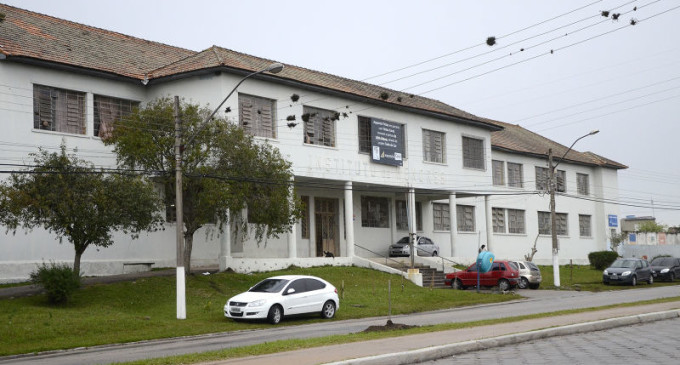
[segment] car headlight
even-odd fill
[[[266,302],[266,300],[265,299],[261,299],[249,303],[247,306],[252,307],[256,307],[263,306]]]
[[[609,274],[607,270],[606,269],[603,271],[603,275],[608,275]]]
[[[661,273],[665,273],[669,272],[669,268],[665,268],[660,271]]]
[[[631,274],[631,271],[626,271],[622,273],[621,276],[627,276]]]

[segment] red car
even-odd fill
[[[519,282],[519,275],[518,268],[512,263],[508,261],[494,261],[491,270],[485,273],[480,273],[480,286],[498,286],[500,290],[505,291],[517,286]],[[476,264],[472,264],[467,269],[448,274],[446,275],[445,284],[450,286],[454,289],[464,289],[469,286],[477,286],[477,271]]]

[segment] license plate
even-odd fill
[[[231,312],[237,313],[241,313],[242,312],[241,308],[236,307],[232,307],[231,310]]]
[[[618,279],[616,275],[611,275],[610,278],[612,280],[617,280]]]
[[[654,273],[653,276],[656,277],[657,277],[657,273]]]

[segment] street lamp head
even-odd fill
[[[593,130],[587,135],[593,135],[599,133],[599,130]]]
[[[274,63],[270,65],[264,70],[274,74],[281,72],[284,68],[284,65],[280,63]]]

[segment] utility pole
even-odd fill
[[[556,166],[553,166],[553,156],[552,149],[549,149],[548,153],[549,175],[548,187],[550,195],[550,212],[551,226],[552,248],[553,271],[554,281],[554,287],[559,288],[560,286],[559,264],[558,255],[559,249],[556,228],[556,213],[555,192],[556,188],[555,171]]]
[[[184,264],[183,204],[182,173],[182,145],[181,141],[182,135],[181,131],[182,127],[180,113],[180,109],[179,96],[174,96],[174,103],[175,131],[175,172],[176,198],[175,202],[176,218],[176,251],[177,302],[177,319],[186,319],[185,273]]]

